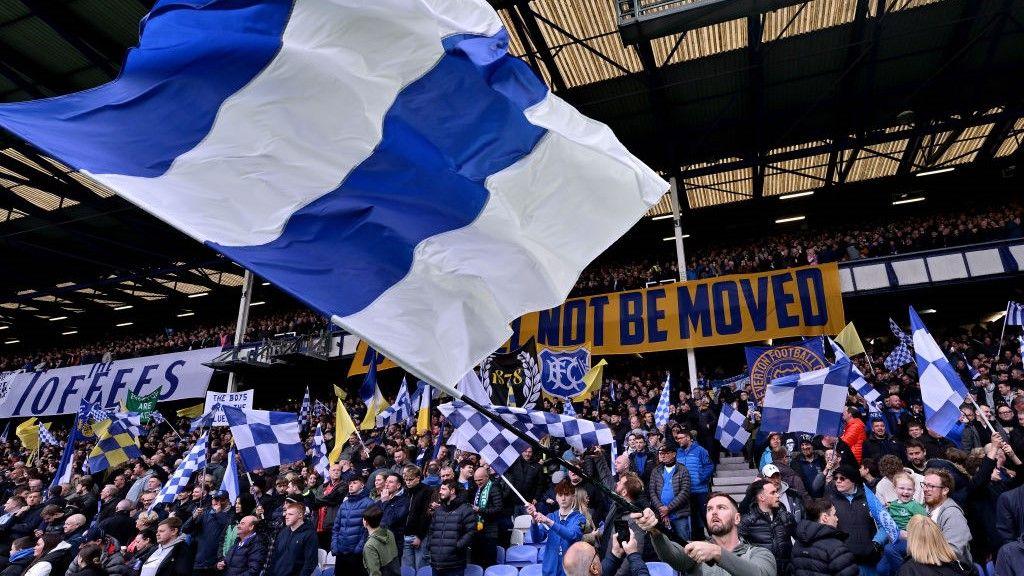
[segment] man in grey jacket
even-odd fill
[[[658,557],[678,572],[689,575],[712,576],[777,576],[775,557],[766,549],[750,545],[739,539],[738,528],[741,517],[735,500],[725,493],[713,493],[709,497],[706,509],[706,525],[711,536],[710,540],[689,542],[685,547],[669,540],[660,530],[660,524],[656,513],[648,508],[641,514],[633,514],[639,527],[647,531]]]
[[[954,481],[950,473],[943,469],[930,468],[925,471],[924,480],[922,484],[925,502],[930,517],[938,525],[946,539],[953,548],[959,558],[969,565],[972,561],[969,546],[971,538],[971,533],[963,511],[957,503],[948,496],[954,489]]]

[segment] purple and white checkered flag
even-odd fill
[[[313,417],[320,417],[329,415],[331,412],[331,408],[321,401],[319,400],[314,400],[313,409]]]
[[[721,411],[715,436],[720,442],[723,448],[730,452],[736,453],[742,451],[747,441],[750,437],[750,433],[744,427],[746,418],[743,414],[736,410],[729,404],[724,404]]]
[[[440,411],[456,428],[451,440],[460,449],[478,454],[489,463],[496,473],[503,474],[529,444],[464,402],[454,401],[437,407]],[[614,441],[613,434],[607,425],[569,416],[515,407],[494,406],[490,408],[499,417],[538,440],[546,436],[561,438],[574,448],[581,451],[594,446],[610,444]]]
[[[207,436],[205,433],[194,445],[159,492],[149,510],[162,503],[168,504],[174,502],[176,496],[188,483],[193,473],[205,466],[207,450]]]
[[[1005,325],[1013,326],[1015,325],[1020,326],[1024,326],[1024,304],[1013,301],[1009,301],[1007,307],[1005,319]]]

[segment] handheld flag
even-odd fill
[[[1008,301],[1005,319],[1005,325],[1016,326],[1024,326],[1024,304],[1013,301]]]
[[[804,432],[814,434],[837,435],[848,392],[849,374],[851,367],[850,361],[844,361],[827,368],[776,379],[766,389],[763,409],[761,430],[765,432]]]
[[[743,414],[736,410],[729,404],[724,404],[720,414],[716,431],[715,438],[719,440],[723,448],[730,452],[736,453],[742,451],[746,443],[750,437],[750,432],[744,428],[746,418]]]
[[[419,381],[411,402],[412,405],[416,411],[415,416],[416,424],[415,429],[417,434],[421,435],[430,431],[430,417],[431,401],[433,394],[433,389],[423,381]]]
[[[655,427],[660,431],[663,431],[669,419],[670,405],[670,374],[666,374],[666,378],[654,416]]]
[[[866,353],[863,343],[852,320],[836,335],[835,342],[842,346],[842,347],[848,355],[853,356]]]
[[[366,413],[360,425],[360,430],[372,430],[377,424],[377,416],[389,406],[380,391],[377,382],[377,367],[379,354],[374,351],[371,358],[370,366],[365,376],[359,391],[359,395],[366,407]]]
[[[456,427],[451,439],[459,449],[477,453],[499,474],[503,474],[529,444],[462,401],[456,401],[438,406],[439,411]],[[493,413],[537,440],[547,436],[564,439],[571,447],[581,451],[594,446],[612,443],[615,439],[607,425],[569,416],[516,407],[494,406]]]
[[[903,366],[913,361],[914,356],[909,347],[912,343],[912,339],[904,333],[896,323],[890,317],[889,324],[891,332],[898,338],[899,342],[895,349],[888,355],[884,361],[884,365],[889,371],[893,372],[898,370]]]
[[[868,402],[869,406],[876,404],[881,400],[881,396],[879,392],[867,382],[866,377],[839,346],[837,343],[830,338],[829,341],[835,355],[836,363],[843,362],[848,362],[850,365],[850,380],[849,385]]]
[[[509,322],[527,312],[556,306],[564,301],[582,270],[658,202],[670,186],[624,148],[607,126],[587,118],[551,92],[524,62],[508,54],[509,34],[487,1],[413,2],[406,0],[359,1],[161,2],[143,21],[141,38],[114,81],[78,94],[0,106],[1,126],[305,302],[424,380],[450,385],[511,336]]]
[[[220,405],[231,429],[235,445],[247,470],[263,469],[301,461],[306,458],[299,434],[299,424],[297,415],[293,413],[256,410],[245,410],[226,405]]]
[[[411,399],[408,393],[406,378],[403,378],[396,397],[394,403],[383,410],[376,417],[376,427],[380,428],[390,426],[396,424],[405,424],[413,419],[413,408]]]
[[[20,440],[22,445],[30,454],[34,454],[38,451],[40,443],[37,420],[37,417],[32,417],[19,424],[16,428],[16,435]]]
[[[237,501],[240,493],[240,483],[237,466],[237,453],[233,445],[229,452],[228,459],[224,475],[220,489],[228,494],[230,502],[234,505]]]
[[[122,421],[115,419],[108,419],[93,424],[93,429],[97,437],[97,442],[87,458],[90,472],[94,474],[109,468],[115,468],[143,455],[139,449],[137,437],[126,427]]]
[[[176,413],[178,417],[195,419],[204,413],[205,403],[200,403],[193,406],[177,410]]]
[[[312,409],[310,399],[309,387],[307,385],[299,413],[299,418],[300,426],[304,428],[308,427],[311,423],[311,415]]]
[[[581,402],[588,400],[593,395],[599,395],[603,384],[603,374],[605,366],[609,363],[603,358],[596,364],[583,376],[582,380],[586,385],[582,392],[572,399]]]
[[[343,402],[342,398],[337,398],[336,417],[334,437],[334,445],[329,456],[330,463],[337,463],[343,450],[344,445],[353,433],[358,433],[357,428],[347,410]]]
[[[8,420],[6,424],[2,434],[0,434],[0,442],[7,443],[9,442],[9,435],[11,420]]]
[[[314,469],[323,479],[327,479],[330,464],[322,430],[320,425],[316,425],[312,446],[313,450],[312,460]]]
[[[199,438],[179,464],[172,475],[160,490],[149,509],[151,510],[160,504],[172,504],[176,496],[188,483],[193,473],[206,466],[207,454],[207,433]]]
[[[943,436],[947,436],[957,423],[961,415],[960,406],[969,396],[965,385],[931,335],[912,306],[909,311],[916,360],[927,427]]]
[[[491,401],[490,393],[485,389],[479,376],[474,369],[470,369],[462,378],[456,386],[456,389],[465,396],[484,406],[491,406]]]
[[[572,404],[571,400],[565,399],[563,402],[563,415],[575,418],[578,416]]]
[[[61,444],[48,429],[49,424],[38,426],[38,434],[40,445],[60,446]]]
[[[885,531],[890,542],[896,542],[899,538],[899,528],[885,506],[881,502],[871,488],[865,483],[863,487],[870,514],[879,528]]]

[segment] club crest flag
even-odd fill
[[[586,389],[587,383],[584,378],[590,370],[591,354],[588,347],[580,347],[573,349],[565,350],[539,349],[538,358],[541,370],[541,382],[544,390],[547,394],[561,398],[569,398],[577,396]]]
[[[537,358],[535,341],[531,340],[522,347],[509,353],[489,355],[481,364],[481,381],[490,398],[493,405],[526,408],[532,408],[537,404],[542,390],[541,371]]]
[[[750,387],[758,401],[763,400],[766,386],[774,380],[787,376],[819,370],[828,366],[825,358],[823,343],[820,338],[808,338],[799,343],[769,347],[753,346],[744,347],[750,374]]]

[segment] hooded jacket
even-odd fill
[[[456,569],[467,566],[466,551],[469,546],[475,531],[476,516],[471,507],[463,502],[457,497],[447,503],[442,503],[434,512],[430,527],[429,549],[431,564],[435,571]]]
[[[770,550],[775,557],[777,569],[780,574],[787,574],[789,560],[791,556],[792,546],[791,538],[794,532],[796,523],[792,515],[780,505],[770,516],[764,512],[755,504],[743,515],[739,528],[739,534],[741,538],[751,544]]]
[[[797,525],[794,536],[796,541],[792,550],[792,560],[793,576],[857,576],[860,572],[853,555],[844,543],[848,536],[846,533],[824,524],[803,519]]]
[[[338,508],[332,530],[331,550],[335,555],[344,554],[361,554],[368,534],[362,523],[362,516],[364,512],[373,502],[364,491],[357,495],[347,495]]]

